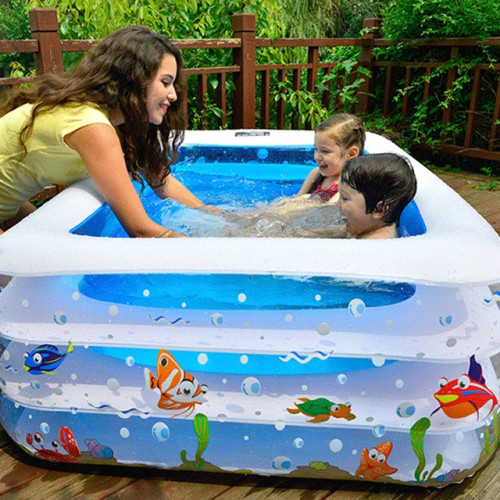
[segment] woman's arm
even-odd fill
[[[186,206],[204,210],[213,214],[220,214],[222,210],[212,205],[205,205],[186,187],[171,174],[169,174],[165,179],[164,184],[154,189],[158,196],[163,199],[170,198]]]
[[[95,123],[81,128],[65,136],[65,142],[81,156],[92,179],[128,234],[134,237],[167,237],[182,236],[154,222],[147,214],[128,174],[120,142],[115,130],[108,125]]]
[[[312,186],[319,172],[319,168],[317,167],[313,169],[312,169],[306,178],[302,186],[296,196],[300,196],[309,193]]]
[[[201,208],[203,204],[195,195],[171,174],[169,174],[165,179],[163,184],[155,188],[154,189],[157,195],[162,199],[169,198],[179,202],[184,205],[195,208]]]

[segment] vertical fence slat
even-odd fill
[[[322,104],[323,107],[328,110],[330,106],[330,101],[332,84],[332,80],[331,79],[327,81],[326,89],[322,92],[322,96],[321,100]],[[331,71],[332,71],[330,67],[326,68],[324,72],[325,77],[331,75]]]
[[[310,46],[308,49],[308,63],[310,67],[307,71],[307,91],[315,94],[316,88],[316,82],[318,75],[319,53],[319,47],[315,46]],[[305,129],[311,129],[311,124],[308,119],[305,123]]]
[[[266,129],[270,129],[270,71],[268,70],[261,71],[261,128]]]
[[[298,68],[293,70],[292,79],[292,85],[293,91],[297,92],[301,90],[301,72]],[[292,124],[293,128],[298,129],[299,127],[300,122],[299,111],[295,109],[295,115],[293,119],[293,123]]]
[[[477,106],[479,99],[480,88],[481,80],[481,70],[476,68],[474,75],[469,111],[467,119],[466,130],[464,142],[464,146],[467,148],[471,147],[473,142],[474,128]]]
[[[386,68],[385,88],[384,94],[383,115],[385,118],[388,117],[391,109],[391,96],[392,74],[392,66],[390,63]]]
[[[207,94],[208,93],[207,78],[207,74],[198,75],[198,112],[201,119],[201,125],[203,128],[207,128],[207,116],[205,111]]]
[[[283,129],[285,124],[285,100],[282,98],[280,98],[277,103],[277,129]],[[278,81],[283,84],[286,80],[286,72],[283,68],[278,71]]]
[[[220,126],[224,129],[227,125],[227,102],[226,79],[226,74],[221,72],[218,76],[217,101],[217,105],[221,110],[221,117],[219,121]]]
[[[403,119],[406,119],[408,115],[409,101],[409,93],[408,89],[410,85],[411,81],[411,68],[407,67],[405,71],[405,78],[404,87],[405,91],[403,99],[402,108],[402,113]]]
[[[432,68],[428,67],[426,69],[426,73],[424,85],[423,98],[423,104],[426,104],[430,94],[430,81],[431,69]]]

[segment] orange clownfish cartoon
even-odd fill
[[[160,392],[160,397],[158,403],[158,407],[162,409],[174,411],[181,410],[175,416],[186,414],[188,415],[193,412],[196,404],[201,404],[207,400],[204,397],[208,389],[206,385],[201,385],[190,373],[183,371],[173,356],[167,350],[163,349],[159,351],[157,359],[157,377],[146,367],[144,371],[147,386],[151,390],[158,388]]]
[[[482,374],[482,367],[475,359],[474,354],[470,358],[470,362],[468,374],[463,374],[456,379],[449,381],[445,378],[441,378],[439,382],[440,388],[434,395],[440,406],[430,414],[432,415],[440,409],[450,418],[463,418],[475,413],[479,420],[479,410],[488,403],[491,402],[491,406],[488,416],[492,413],[498,402],[496,395],[485,384],[485,380]]]

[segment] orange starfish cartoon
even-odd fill
[[[369,480],[375,480],[382,476],[390,475],[397,472],[397,468],[392,467],[387,464],[387,460],[392,450],[393,445],[392,442],[386,441],[373,448],[368,451],[368,449],[364,448],[361,454],[360,464],[355,474],[357,476],[362,476]]]

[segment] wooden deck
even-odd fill
[[[440,490],[425,488],[345,481],[307,480],[221,474],[174,472],[143,468],[137,468],[71,465],[45,462],[34,458],[22,451],[0,427],[0,495],[2,499],[138,499],[217,499],[265,498],[346,500],[351,499],[392,500],[428,500],[432,499],[443,500],[498,500],[500,496],[500,452],[479,472],[459,485],[451,485]],[[484,177],[435,172],[481,213],[500,234],[500,186],[491,190],[487,189],[490,179]],[[472,187],[481,185],[485,186],[484,191]]]

